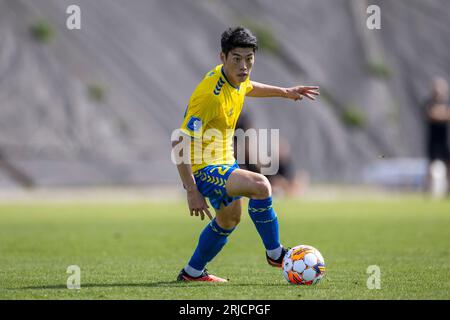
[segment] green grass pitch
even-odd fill
[[[327,267],[327,276],[316,286],[294,286],[287,283],[279,270],[266,265],[263,246],[247,213],[223,250],[208,267],[210,272],[231,279],[227,284],[193,283],[179,283],[175,281],[178,271],[187,261],[195,247],[198,236],[206,222],[189,216],[185,202],[82,204],[0,204],[0,299],[450,299],[450,201],[436,202],[422,198],[406,198],[386,201],[369,200],[324,202],[284,200],[274,201],[279,220],[282,244],[289,246],[308,244],[318,248],[323,254]],[[81,290],[70,290],[66,288],[67,275],[66,270],[69,265],[78,265],[81,269]],[[369,276],[366,272],[369,265],[378,265],[381,270],[381,290],[368,290],[366,283]]]

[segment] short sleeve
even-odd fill
[[[247,94],[251,91],[253,90],[253,86],[251,81],[249,77],[248,78],[246,81],[246,94]]]
[[[184,119],[180,128],[182,132],[192,137],[197,133],[202,131],[204,127],[218,115],[219,101],[216,97],[212,95],[204,95],[200,97],[191,99],[186,111]]]

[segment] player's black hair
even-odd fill
[[[253,35],[251,31],[243,27],[238,27],[230,28],[223,32],[221,38],[221,46],[222,52],[226,55],[233,49],[239,47],[249,48],[253,48],[254,53],[258,48],[257,38]]]

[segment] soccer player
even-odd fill
[[[191,216],[200,216],[203,221],[206,214],[211,220],[200,235],[196,249],[186,266],[180,271],[177,280],[184,281],[226,282],[228,280],[209,274],[205,267],[220,251],[227,242],[228,236],[233,232],[240,221],[242,206],[241,197],[249,197],[248,212],[257,229],[266,250],[266,259],[271,266],[280,267],[286,250],[280,243],[277,216],[273,207],[271,186],[267,178],[261,174],[240,169],[233,155],[232,139],[229,135],[234,129],[242,109],[245,97],[280,97],[299,101],[305,96],[314,101],[319,92],[317,86],[298,86],[285,88],[263,84],[250,80],[250,76],[255,60],[255,53],[257,49],[257,39],[248,29],[237,27],[228,29],[222,34],[220,59],[222,64],[209,71],[195,89],[189,101],[180,130],[182,134],[172,143],[173,151],[187,136],[190,151],[181,149],[180,156],[189,151],[190,161],[177,164],[177,168],[184,187],[187,193],[187,200]],[[199,139],[209,128],[221,134],[215,135],[214,143],[220,149],[213,152],[206,152],[209,145],[208,139]],[[210,203],[215,210],[215,217],[212,216],[205,198],[208,198]],[[199,154],[201,161],[197,161]]]
[[[448,83],[446,79],[438,77],[433,80],[432,96],[425,102],[425,106],[427,127],[426,145],[428,160],[427,180],[426,185],[427,189],[430,190],[432,182],[431,165],[434,161],[439,160],[445,164],[447,171],[447,184],[450,185],[450,152],[448,135],[448,131],[450,120],[449,95],[448,88]],[[448,188],[447,192],[450,196],[450,188]]]

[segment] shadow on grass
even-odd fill
[[[140,287],[144,288],[161,287],[185,287],[190,286],[195,287],[205,285],[232,287],[286,287],[286,284],[266,284],[258,283],[260,284],[250,283],[236,283],[230,282],[222,284],[200,283],[188,283],[180,282],[173,280],[175,281],[148,282],[150,283],[93,283],[81,284],[81,289],[86,288],[104,288],[127,287]],[[21,289],[24,290],[36,290],[59,289],[67,289],[66,285],[58,284],[60,285],[49,285],[31,286],[19,288],[14,288],[13,290]]]

